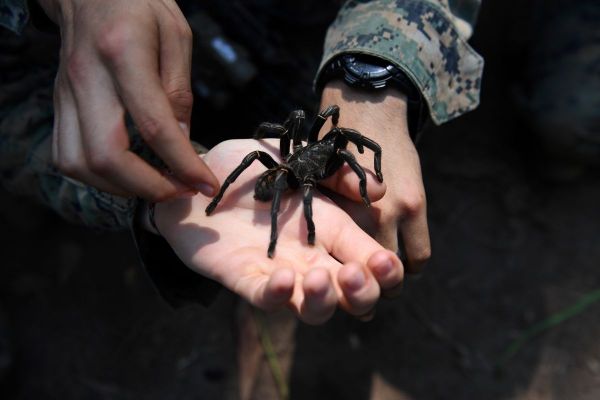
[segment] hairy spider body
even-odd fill
[[[371,206],[366,189],[366,174],[353,155],[347,148],[349,142],[354,143],[361,154],[366,146],[374,152],[375,171],[379,181],[383,181],[381,170],[381,148],[377,143],[363,136],[357,131],[350,129],[337,127],[339,116],[339,106],[332,105],[320,112],[314,122],[309,133],[307,146],[303,146],[298,131],[305,116],[302,110],[293,111],[283,124],[263,123],[256,129],[255,138],[259,139],[266,136],[278,136],[280,140],[280,153],[283,161],[280,165],[269,154],[262,151],[254,151],[247,155],[240,164],[225,180],[219,192],[213,199],[206,209],[206,214],[210,215],[215,209],[229,185],[255,160],[259,160],[267,169],[257,180],[255,187],[255,199],[262,201],[272,201],[271,214],[271,236],[267,255],[273,257],[277,239],[277,218],[282,194],[289,189],[296,189],[303,185],[304,191],[303,205],[308,232],[308,243],[313,245],[315,241],[315,228],[312,218],[312,200],[313,190],[317,182],[331,176],[347,162],[360,179],[359,188],[362,199],[366,206]],[[318,133],[329,116],[332,118],[333,127],[321,140],[317,140]],[[292,152],[289,151],[292,143]]]
[[[336,154],[336,148],[345,148],[347,144],[347,139],[345,145],[335,146],[341,136],[330,134],[330,137],[326,137],[319,141],[302,148],[302,151],[288,154],[287,158],[275,170],[269,169],[260,175],[255,186],[255,199],[262,201],[271,201],[275,188],[274,184],[275,180],[275,172],[280,169],[285,169],[289,171],[287,178],[287,186],[291,189],[297,189],[300,185],[299,179],[310,177],[317,181],[324,179],[332,175],[343,165],[344,161]]]

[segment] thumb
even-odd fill
[[[345,164],[332,176],[318,183],[328,189],[355,202],[363,202],[360,192],[360,179],[349,165]],[[371,202],[379,201],[384,195],[386,191],[386,183],[379,182],[375,174],[369,170],[365,169],[367,181],[366,187],[368,196]]]

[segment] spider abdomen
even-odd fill
[[[297,178],[300,180],[307,177],[313,177],[318,180],[331,175],[339,166],[331,171],[331,164],[338,164],[338,160],[333,142],[327,141],[325,142],[317,142],[302,149],[301,151],[294,154],[288,160],[287,165]]]
[[[254,196],[255,199],[264,202],[271,201],[277,188],[276,183],[277,173],[281,171],[288,171],[288,168],[282,165],[278,167],[272,168],[264,172],[259,176],[255,185]],[[283,192],[289,188],[295,189],[299,186],[298,182],[293,174],[287,174],[287,179],[281,183],[282,187],[281,188]]]

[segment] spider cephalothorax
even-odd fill
[[[377,143],[352,129],[338,127],[339,107],[333,104],[320,112],[314,122],[309,132],[307,145],[303,147],[300,135],[300,127],[305,117],[303,110],[293,111],[283,124],[267,123],[260,124],[255,133],[255,138],[259,139],[266,136],[276,136],[280,138],[280,153],[283,161],[280,165],[268,153],[261,151],[253,151],[244,158],[241,163],[225,180],[219,192],[213,199],[206,209],[207,216],[213,212],[229,185],[247,168],[257,159],[268,168],[257,180],[255,187],[255,199],[262,201],[272,201],[271,214],[271,235],[267,256],[273,257],[277,239],[277,217],[279,210],[281,196],[288,188],[293,189],[304,186],[304,213],[308,230],[308,243],[312,245],[315,241],[315,226],[312,219],[312,195],[316,182],[331,176],[347,162],[360,179],[359,186],[360,194],[366,206],[370,205],[366,187],[366,174],[351,152],[346,149],[349,142],[354,143],[361,154],[366,146],[374,152],[374,163],[376,175],[379,181],[383,181],[381,170],[381,148]],[[321,140],[317,140],[319,131],[330,116],[333,127]],[[292,143],[292,152],[289,151]]]

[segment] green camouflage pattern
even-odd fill
[[[58,50],[56,38],[26,27],[21,36],[0,31],[0,113],[0,184],[9,192],[35,199],[56,212],[63,218],[74,223],[104,230],[117,230],[130,229],[133,225],[139,200],[131,198],[125,198],[103,192],[65,176],[52,165],[53,88],[57,65],[53,60]],[[131,150],[153,165],[160,166],[161,162],[143,141],[129,122]],[[206,148],[196,143],[192,143],[196,151],[200,154],[207,152]]]
[[[479,103],[479,97],[483,60],[466,42],[471,33],[479,2],[475,0],[453,1],[449,4],[446,0],[391,0],[363,1],[353,0],[345,3],[333,24],[329,27],[324,47],[324,55],[320,69],[333,58],[346,53],[361,53],[374,55],[392,62],[404,71],[421,91],[429,107],[431,117],[436,125],[457,117],[475,108]]]
[[[21,32],[26,24],[28,19],[28,11],[25,0],[0,0],[0,25],[15,32]]]
[[[105,193],[62,175],[52,164],[52,94],[51,90],[53,75],[48,75],[50,85],[43,87],[32,88],[28,98],[9,111],[4,108],[0,111],[0,183],[10,192],[36,199],[55,211],[65,219],[75,223],[106,230],[118,230],[128,228],[133,220],[136,203],[135,199],[127,199]],[[6,99],[5,95],[11,88],[4,84],[0,84],[1,99]],[[17,82],[12,85],[17,85],[23,82]]]
[[[47,44],[44,34],[24,27],[28,17],[25,1],[15,0],[0,0],[0,24],[21,35],[0,30],[0,181],[9,191],[37,199],[57,212],[65,219],[92,227],[113,230],[131,228],[138,202],[101,192],[63,175],[52,165],[51,146],[53,111],[52,91],[57,62],[58,43]],[[475,107],[478,101],[482,60],[465,42],[473,28],[470,17],[475,18],[478,1],[456,1],[456,11],[453,3],[418,0],[396,1],[380,0],[376,1],[350,1],[345,4],[328,32],[323,61],[345,52],[362,52],[378,55],[399,65],[415,82],[422,91],[430,106],[433,120],[439,124]],[[132,135],[134,152],[149,154],[136,135]]]
[[[137,203],[136,199],[127,199],[105,193],[63,175],[52,164],[53,86],[56,67],[52,55],[58,52],[57,42],[32,29],[26,28],[20,36],[0,30],[0,115],[0,183],[4,188],[12,193],[35,199],[54,210],[66,220],[104,230],[122,230],[131,226]],[[47,61],[33,62],[38,59]]]

